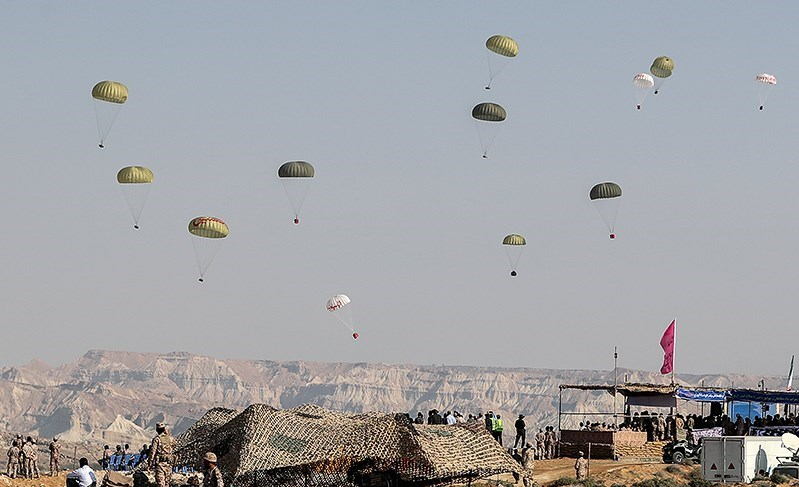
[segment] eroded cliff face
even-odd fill
[[[115,439],[130,436],[131,444],[138,444],[153,433],[156,422],[165,421],[178,433],[188,427],[208,409],[218,406],[242,409],[252,403],[264,403],[277,408],[288,408],[309,403],[344,412],[384,411],[417,413],[435,408],[442,413],[456,410],[465,415],[491,410],[500,413],[506,421],[506,435],[513,434],[513,423],[520,412],[525,415],[529,430],[547,425],[556,425],[560,384],[613,384],[613,371],[518,369],[478,367],[369,364],[330,364],[311,362],[291,362],[224,360],[178,352],[166,354],[102,351],[88,352],[76,361],[57,368],[35,361],[26,366],[0,369],[0,429],[45,437],[62,436],[69,441]],[[613,398],[610,394],[567,391],[562,396],[564,410],[589,413],[613,408]],[[677,378],[681,384],[719,386],[755,387],[761,378],[736,375],[681,376]],[[623,370],[618,373],[620,382],[626,374],[630,381],[665,383],[667,379],[655,373]],[[609,418],[571,416],[569,421],[613,421]],[[776,389],[782,379],[772,378]]]

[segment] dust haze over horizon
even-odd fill
[[[0,366],[19,365],[37,357],[53,365],[73,360],[90,349],[169,352],[177,349],[222,358],[473,365],[544,368],[613,369],[613,346],[619,346],[619,367],[658,371],[663,354],[657,342],[672,318],[677,318],[676,373],[730,372],[784,376],[795,347],[795,296],[799,293],[795,188],[798,174],[793,118],[799,108],[799,69],[792,59],[799,5],[791,3],[471,2],[100,3],[9,2],[1,19],[4,108],[0,117],[5,176],[0,182],[6,234],[2,251],[4,352]],[[186,223],[200,214],[221,217],[231,229],[201,285]],[[100,150],[90,88],[105,79],[126,83],[131,94]],[[153,169],[155,180],[137,232],[114,176],[120,168],[135,163]],[[309,160],[317,170],[297,226],[276,172],[283,161]],[[484,100],[501,104],[509,112],[487,159],[483,159],[470,108]],[[632,78],[663,54],[675,59],[674,75],[636,111]],[[624,189],[613,242],[587,194],[600,181],[614,181]],[[486,38],[497,33],[514,37],[520,49],[487,90]],[[325,310],[324,301],[339,292],[351,296],[358,341]],[[528,243],[513,279],[500,241],[508,233],[524,234]],[[754,77],[765,71],[779,80],[761,112]]]

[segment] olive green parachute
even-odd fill
[[[506,112],[504,108],[496,103],[484,102],[475,106],[472,111],[472,117],[477,120],[492,122],[503,122],[506,118]]]
[[[495,53],[507,57],[517,57],[519,50],[517,43],[512,38],[502,35],[494,35],[487,39],[486,44],[486,48]]]
[[[505,236],[502,243],[505,249],[510,265],[511,270],[510,275],[514,277],[517,275],[517,268],[526,244],[526,240],[522,235],[516,234],[510,234]]]
[[[665,56],[660,56],[655,59],[652,64],[650,68],[650,72],[656,77],[661,78],[667,78],[671,76],[675,66],[673,59],[669,57]]]
[[[105,141],[120,111],[128,98],[128,88],[121,83],[113,81],[101,81],[94,86],[92,90],[92,96],[94,100],[94,106],[97,124],[99,144],[100,149],[104,147]]]
[[[303,161],[290,161],[281,165],[278,170],[278,175],[288,198],[294,214],[294,223],[299,225],[299,216],[308,191],[315,174],[315,169],[309,162]]]
[[[122,83],[111,81],[101,81],[94,86],[92,90],[92,97],[99,100],[112,103],[123,104],[127,101],[128,95],[128,88]]]
[[[134,221],[134,228],[138,229],[141,215],[150,191],[151,183],[153,183],[154,175],[152,171],[148,168],[140,166],[128,166],[119,170],[117,174],[117,181],[120,185],[121,189],[129,208]]]
[[[514,234],[510,234],[503,238],[502,245],[511,245],[515,246],[520,245],[526,245],[526,240],[522,235]]]
[[[309,163],[305,161],[291,161],[285,163],[278,168],[278,176],[281,178],[310,178],[314,177],[314,167]]]
[[[117,181],[121,184],[145,184],[152,183],[154,179],[154,174],[150,169],[140,166],[129,166],[121,169],[117,175]]]
[[[622,196],[622,191],[619,185],[615,183],[611,182],[604,182],[596,185],[591,189],[590,194],[590,200],[615,198]]]
[[[224,238],[228,236],[229,232],[229,228],[221,219],[207,216],[201,216],[191,220],[188,225],[188,231],[193,236],[191,239],[195,254],[199,272],[199,281],[204,283],[204,276],[208,268],[214,259]]]
[[[615,229],[616,220],[622,192],[621,188],[618,184],[611,182],[604,182],[595,185],[590,192],[590,198],[594,203],[609,231],[611,240],[616,238]]]
[[[193,235],[204,238],[215,239],[219,239],[227,237],[229,233],[229,228],[222,220],[214,217],[203,216],[192,219],[188,225],[188,231]]]

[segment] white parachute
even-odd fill
[[[643,102],[647,95],[654,86],[655,82],[653,77],[646,73],[637,73],[633,79],[633,86],[634,86],[637,104],[637,109],[641,110]]]
[[[360,336],[354,329],[351,302],[350,298],[347,295],[339,294],[329,299],[326,304],[326,309],[339,321],[352,332],[352,337],[356,339]]]

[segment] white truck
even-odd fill
[[[751,482],[754,477],[760,474],[766,476],[770,475],[772,469],[780,463],[778,457],[783,459],[792,457],[792,452],[784,447],[781,437],[755,436],[727,436],[725,437],[707,437],[702,440],[701,462],[703,478],[708,481],[721,482]]]

